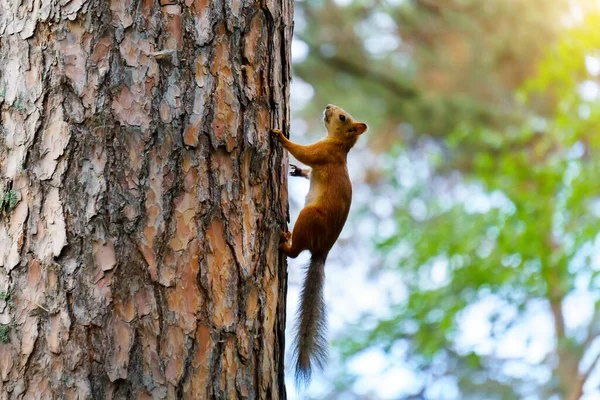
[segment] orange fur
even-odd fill
[[[296,159],[312,168],[310,172],[310,189],[306,199],[305,206],[301,211],[291,234],[282,232],[280,248],[288,257],[295,258],[301,251],[310,250],[312,257],[302,293],[299,317],[299,328],[296,340],[296,381],[310,381],[311,361],[322,367],[326,353],[326,345],[324,341],[325,317],[325,309],[323,299],[324,264],[330,250],[338,238],[347,219],[351,204],[352,190],[347,168],[347,154],[356,142],[359,136],[367,130],[367,124],[354,121],[351,115],[335,105],[328,105],[324,112],[324,120],[328,135],[319,141],[309,145],[300,145],[292,142],[278,129],[271,132]],[[293,173],[297,176],[307,176],[308,172],[296,167]]]
[[[280,247],[288,256],[294,258],[304,250],[309,250],[313,254],[327,254],[339,236],[347,218],[351,203],[352,189],[347,168],[347,154],[354,145],[359,135],[365,132],[367,128],[366,124],[355,122],[352,116],[337,106],[328,105],[325,111],[325,123],[328,133],[326,137],[315,143],[308,145],[300,145],[292,142],[284,136],[280,130],[272,130],[273,134],[292,155],[299,161],[311,167],[310,176],[310,190],[307,196],[305,207],[301,212],[291,235],[291,245],[287,236],[282,235],[283,242]],[[340,121],[339,115],[345,116],[345,121]]]

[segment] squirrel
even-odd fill
[[[296,258],[303,250],[311,251],[311,256],[300,298],[300,306],[298,314],[297,331],[294,342],[295,373],[296,387],[310,382],[313,365],[322,370],[327,355],[325,307],[323,293],[325,262],[329,252],[339,236],[346,221],[351,205],[352,189],[347,167],[347,155],[358,139],[368,128],[365,123],[355,122],[354,118],[340,107],[329,104],[324,111],[324,124],[327,130],[327,136],[315,143],[306,146],[294,143],[287,139],[281,130],[272,129],[271,133],[298,161],[309,166],[312,170],[304,169],[292,165],[291,176],[310,177],[310,187],[304,206],[299,215],[292,232],[282,232],[279,249],[289,257]]]

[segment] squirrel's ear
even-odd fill
[[[354,125],[354,129],[355,129],[358,135],[359,135],[365,132],[368,128],[368,126],[364,123],[355,123]]]

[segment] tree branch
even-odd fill
[[[567,400],[576,400],[580,399],[583,395],[583,387],[585,383],[596,366],[600,360],[600,351],[594,360],[583,374],[579,375],[575,381],[571,389],[568,394],[565,398]]]
[[[402,84],[395,79],[380,72],[369,68],[361,64],[353,62],[343,57],[336,55],[328,56],[322,53],[318,47],[301,35],[295,34],[298,38],[307,44],[311,53],[317,57],[323,62],[336,69],[346,72],[359,78],[366,79],[378,84],[389,91],[397,97],[406,98],[413,98],[417,96],[417,91],[413,88],[407,85]]]

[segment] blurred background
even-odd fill
[[[322,111],[327,103],[337,104],[371,127],[348,157],[355,192],[350,218],[328,260],[326,284],[331,352],[325,373],[316,373],[308,391],[295,392],[291,378],[288,382],[288,397],[298,399],[600,399],[600,223],[600,6],[597,0],[296,0],[294,33],[291,140],[306,144],[323,137]],[[308,254],[290,262],[289,310],[293,313]],[[293,224],[308,190],[308,180],[289,177]],[[291,317],[288,323],[288,343],[294,324]]]

